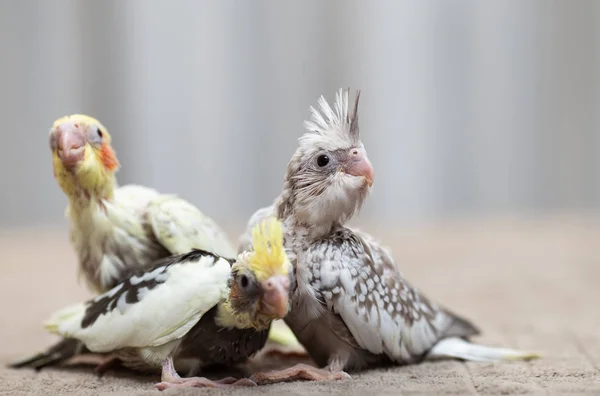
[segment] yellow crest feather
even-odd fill
[[[283,244],[283,228],[281,222],[274,217],[269,217],[261,222],[252,229],[252,237],[253,251],[249,259],[249,269],[254,272],[259,280],[264,280],[276,274],[287,275],[289,269],[287,265],[288,261]]]

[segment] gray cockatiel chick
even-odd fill
[[[74,114],[57,119],[50,128],[49,139],[54,175],[59,186],[69,200],[66,214],[70,222],[71,241],[78,258],[78,270],[90,289],[97,293],[105,292],[133,273],[143,271],[160,259],[174,255],[187,253],[192,249],[202,249],[227,258],[235,258],[237,253],[226,234],[216,222],[189,202],[174,195],[162,194],[153,189],[138,185],[119,186],[116,179],[119,163],[111,143],[111,136],[106,128],[97,120],[84,114]],[[74,340],[64,339],[44,352],[11,364],[10,367],[32,367],[37,369],[62,362],[79,353],[87,352],[81,343]],[[282,329],[276,335],[290,333],[289,329]],[[100,365],[99,372],[106,368]]]
[[[258,210],[249,221],[248,230],[265,216],[275,216],[285,224],[285,245],[296,272],[296,286],[292,299],[292,309],[285,321],[321,369],[303,365],[252,377],[258,384],[296,379],[333,380],[348,378],[344,371],[363,369],[384,364],[405,364],[418,362],[427,357],[450,357],[476,361],[494,361],[533,358],[534,354],[513,350],[480,346],[467,341],[468,337],[479,334],[479,330],[469,322],[428,299],[404,279],[390,253],[369,235],[349,228],[344,225],[361,207],[372,186],[374,171],[360,138],[357,112],[359,91],[353,103],[349,103],[349,92],[339,90],[333,109],[322,96],[319,100],[319,109],[311,108],[311,120],[304,123],[308,131],[299,140],[299,146],[288,164],[282,192],[272,206]],[[252,238],[247,233],[241,237],[242,249],[247,248]]]

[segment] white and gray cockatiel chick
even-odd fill
[[[370,236],[343,226],[361,207],[373,183],[374,171],[360,138],[357,112],[359,91],[353,103],[349,103],[349,92],[339,90],[333,109],[321,95],[318,110],[311,107],[311,120],[304,123],[308,131],[299,140],[299,145],[287,167],[283,190],[272,206],[258,210],[249,221],[248,230],[265,216],[275,216],[285,224],[285,245],[296,272],[296,286],[292,299],[292,311],[284,319],[314,360],[322,369],[301,365],[252,378],[263,383],[296,379],[331,380],[348,378],[344,371],[357,370],[384,364],[405,364],[418,362],[425,358],[446,357],[488,362],[532,358],[534,354],[514,350],[488,347],[471,343],[466,339],[480,333],[474,325],[428,299],[405,280],[390,253]],[[243,249],[247,248],[251,238],[248,232],[240,238]]]
[[[237,252],[225,233],[216,222],[187,201],[174,195],[162,194],[153,189],[138,185],[119,186],[116,179],[119,163],[112,146],[110,133],[98,120],[84,114],[75,114],[56,119],[49,132],[49,145],[52,153],[53,171],[58,184],[69,200],[66,215],[70,221],[70,231],[71,241],[78,258],[78,271],[93,292],[102,294],[133,273],[153,265],[159,259],[188,252],[194,249],[206,250],[222,257],[235,258]],[[11,364],[10,368],[32,367],[38,370],[46,366],[60,363],[79,353],[87,352],[77,340],[64,339],[43,352]],[[281,340],[291,330],[286,328],[277,330]],[[97,371],[102,372],[106,367],[100,366]]]
[[[73,305],[59,310],[44,325],[50,332],[80,340],[93,352],[113,353],[127,366],[140,370],[156,370],[162,366],[162,382],[155,386],[160,389],[190,387],[257,386],[248,379],[237,380],[231,377],[217,382],[203,377],[181,378],[175,370],[173,359],[187,357],[199,359],[202,364],[215,364],[230,365],[242,363],[265,345],[272,320],[283,318],[289,310],[290,285],[294,282],[291,264],[284,251],[282,224],[272,217],[253,228],[253,251],[241,253],[236,259],[224,258],[203,250],[196,250],[158,260],[153,267],[137,272],[106,292],[86,302]]]

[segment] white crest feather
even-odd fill
[[[349,89],[344,90],[340,89],[336,94],[333,109],[322,94],[318,100],[318,108],[311,106],[309,107],[310,116],[309,120],[304,121],[304,127],[310,132],[325,136],[335,136],[347,140],[349,139],[349,143],[354,144],[358,143],[358,131],[357,122],[358,118],[356,113],[360,91],[357,92],[353,109],[350,109],[349,100]]]

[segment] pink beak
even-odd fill
[[[60,124],[56,129],[55,136],[57,144],[58,156],[66,167],[72,168],[84,158],[86,140],[79,125],[71,123]]]
[[[364,149],[352,149],[349,154],[344,171],[348,174],[359,177],[361,176],[364,177],[370,187],[372,186],[374,179],[374,170],[370,162]]]
[[[288,310],[289,288],[289,277],[278,275],[280,276],[273,276],[266,280],[262,285],[264,291],[262,299],[262,308],[264,312],[280,319],[285,317]]]

